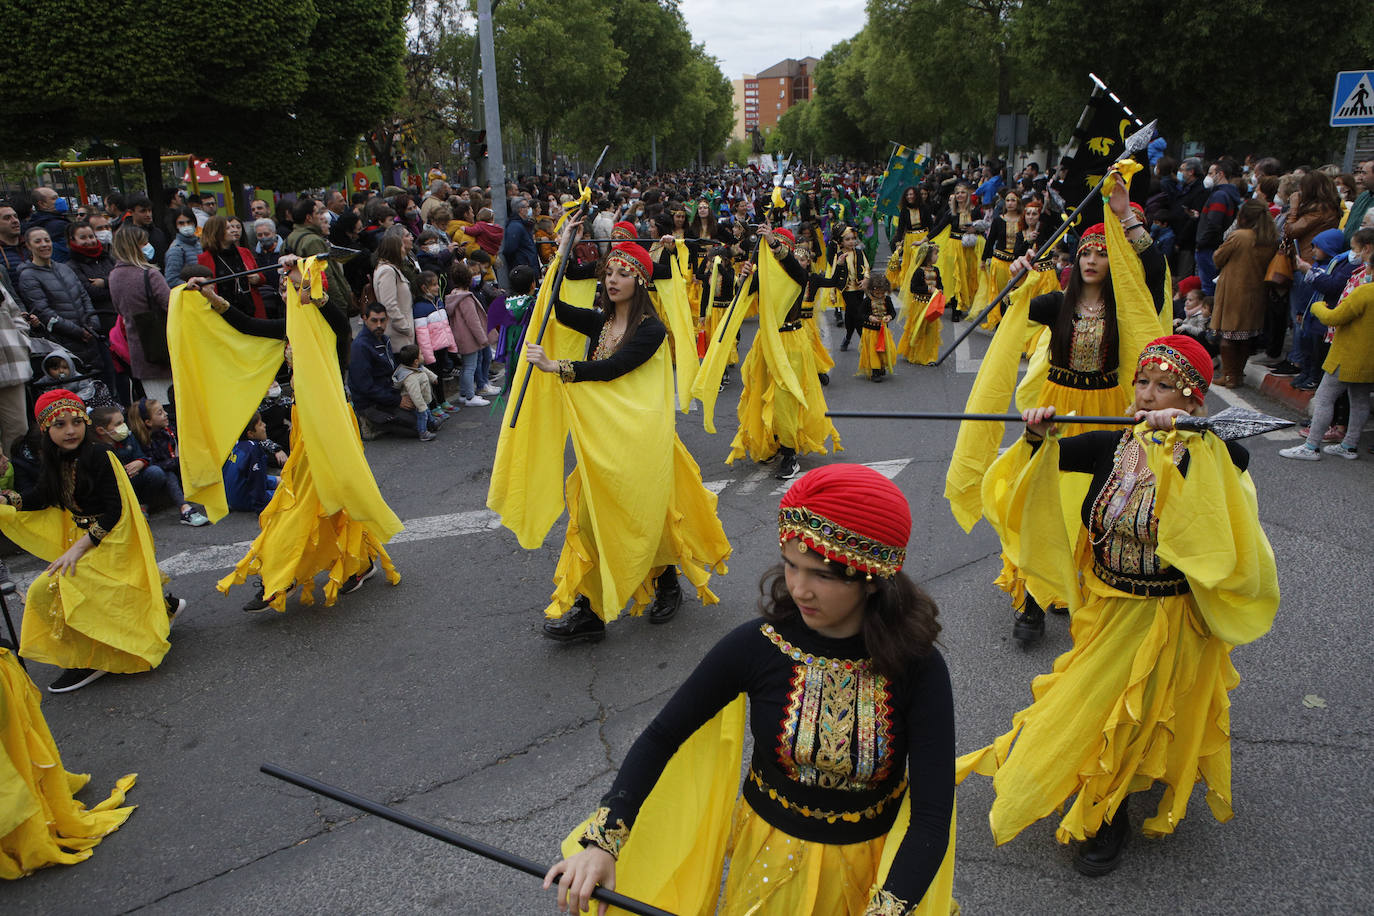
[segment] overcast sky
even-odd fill
[[[707,52],[718,58],[724,75],[733,80],[745,73],[756,73],[786,58],[819,57],[834,44],[855,34],[864,26],[864,0],[681,0],[681,10],[696,42],[704,42]]]

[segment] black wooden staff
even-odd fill
[[[1110,168],[1080,203],[1042,244],[1032,257],[1032,261],[1042,259],[1069,229],[1078,215],[1096,196],[1111,173]],[[972,319],[949,347],[939,356],[934,365],[939,366],[1011,292],[1025,274],[1016,273],[998,295],[977,317]],[[1132,157],[1138,152],[1145,149],[1154,136],[1157,121],[1152,121],[1125,139],[1123,152],[1115,162],[1120,162]]]
[[[558,266],[555,274],[547,308],[541,321],[535,343],[542,345],[548,324],[556,306],[565,274],[570,251],[576,231],[569,229],[558,250]],[[509,423],[509,428],[515,428],[527,391],[534,365],[526,361],[526,370]],[[592,170],[590,182],[594,182],[597,173],[609,149],[609,144],[603,150]],[[576,208],[576,216],[585,215],[588,205],[585,201]],[[569,212],[567,216],[569,224],[574,217],[574,212]],[[522,337],[521,346],[525,345]]]
[[[22,669],[28,671],[25,662],[19,653],[20,640],[11,617],[5,597],[6,594],[16,594],[15,588],[12,582],[7,581],[4,586],[0,586],[0,608],[3,612],[4,620],[11,640],[14,646],[14,654]]]
[[[305,789],[463,849],[506,866],[543,879],[549,869],[536,862],[427,822],[408,814],[340,788],[285,769],[269,762],[260,765],[261,772]],[[599,886],[592,891],[592,897],[632,913],[644,916],[674,916],[669,912]]]
[[[1188,416],[1176,418],[1174,426],[1178,430],[1211,431],[1220,438],[1230,441],[1249,437],[1293,426],[1293,422],[1242,408],[1229,407],[1211,416]],[[1016,414],[930,412],[888,412],[832,411],[826,415],[832,418],[900,419],[921,420],[1013,422],[1023,422],[1023,416]],[[1046,418],[1047,423],[1134,426],[1141,422],[1129,416],[1083,416],[1064,414]]]
[[[207,280],[203,280],[201,285],[216,285],[225,281],[271,270],[283,269],[281,264],[279,262],[218,276]],[[331,245],[328,257],[344,260],[360,254],[362,250],[345,248]],[[297,256],[301,261],[305,260]]]

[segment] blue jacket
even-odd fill
[[[166,252],[163,273],[169,287],[174,287],[184,282],[179,274],[186,265],[196,265],[202,248],[198,239],[193,237],[188,239],[177,232]]]
[[[392,379],[396,364],[389,339],[384,335],[379,339],[365,329],[352,340],[348,368],[348,380],[355,407],[361,409],[372,407],[387,408],[398,408],[402,394],[393,387]]]
[[[979,186],[975,192],[978,196],[983,207],[987,208],[993,204],[1005,182],[1000,175],[994,175]]]
[[[506,261],[507,270],[521,264],[529,266],[538,274],[541,267],[533,237],[528,224],[523,220],[514,217],[507,222],[501,252]]]
[[[257,441],[242,439],[236,443],[223,467],[223,475],[228,508],[233,511],[260,512],[271,499],[268,489],[267,455],[263,444]]]
[[[29,218],[24,224],[23,231],[27,232],[29,228],[37,226],[45,229],[49,234],[53,245],[52,260],[65,263],[70,260],[70,253],[67,242],[66,231],[69,224],[68,220],[61,214],[54,211],[44,211],[35,209]]]

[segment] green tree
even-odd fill
[[[551,167],[553,152],[551,142],[556,133],[594,144],[593,135],[608,136],[606,126],[613,116],[601,107],[624,73],[625,54],[614,44],[608,6],[599,0],[525,0],[500,4],[492,15],[503,128],[528,130],[536,137],[544,169]]]
[[[682,73],[683,97],[677,107],[671,112],[659,147],[661,163],[668,167],[681,167],[697,160],[708,161],[722,150],[734,125],[732,85],[721,71],[716,60],[706,53],[703,44],[692,47],[692,55]]]

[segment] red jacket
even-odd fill
[[[465,232],[476,241],[480,248],[493,257],[497,256],[501,248],[504,232],[502,228],[494,223],[482,222],[476,222],[465,228]]]

